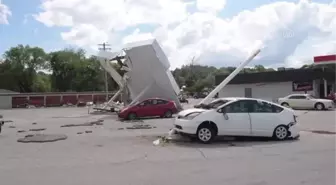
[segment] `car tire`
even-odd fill
[[[167,110],[164,114],[164,117],[167,118],[171,118],[173,113],[172,112],[171,110]]]
[[[200,141],[202,143],[207,144],[212,142],[215,136],[215,131],[212,127],[208,125],[204,125],[204,126],[199,127],[197,131],[197,137],[198,141]]]
[[[314,107],[315,107],[316,110],[324,110],[325,108],[324,104],[322,103],[316,103]]]
[[[285,102],[280,104],[282,105],[281,106],[287,107],[290,108],[289,104]]]
[[[278,126],[274,129],[273,136],[276,140],[284,140],[288,138],[289,134],[288,127],[287,127],[283,125],[280,125]]]
[[[129,120],[133,120],[137,119],[137,117],[136,113],[131,112],[131,113],[128,114],[127,119]]]

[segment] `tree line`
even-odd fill
[[[74,91],[78,92],[87,91],[105,91],[105,85],[104,69],[100,66],[99,61],[93,56],[87,57],[84,49],[74,49],[68,48],[61,50],[48,53],[42,48],[38,47],[34,47],[27,45],[18,45],[18,46],[10,48],[3,54],[3,59],[0,63],[0,88],[17,92],[65,92]],[[213,88],[215,84],[215,76],[219,74],[228,74],[233,71],[236,67],[226,67],[218,68],[210,66],[194,65],[185,65],[180,68],[175,69],[172,73],[180,87],[185,85],[189,92],[199,92],[207,88]],[[257,65],[252,68],[247,68],[242,71],[248,73],[252,72],[271,71],[275,69],[265,67],[261,65]],[[108,74],[108,91],[114,91],[119,87]],[[115,65],[116,70],[121,73],[120,67]]]

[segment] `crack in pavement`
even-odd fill
[[[129,164],[130,163],[144,159],[147,159],[148,155],[149,154],[145,154],[145,155],[138,157],[132,159],[119,162],[109,162],[109,164],[120,165]]]
[[[200,148],[196,148],[196,149],[201,155],[204,159],[208,159],[206,155],[204,153]]]

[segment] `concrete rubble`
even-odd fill
[[[73,127],[88,126],[94,126],[103,125],[103,121],[105,120],[96,120],[98,121],[87,122],[89,123],[77,124],[69,124],[63,125],[60,127]]]
[[[41,143],[50,142],[54,142],[62,140],[66,140],[68,137],[66,135],[62,134],[31,134],[27,135],[23,138],[18,139],[17,142],[26,143]]]
[[[176,135],[176,131],[175,129],[171,129],[168,133],[168,135],[166,136],[159,136],[159,138],[157,140],[153,141],[153,145],[157,146],[159,145],[163,146],[164,144],[168,143],[172,140],[174,135]]]

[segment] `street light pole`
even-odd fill
[[[105,98],[107,102],[108,100],[108,83],[107,72],[105,69],[104,72],[105,70],[104,74],[105,90],[106,96]],[[100,50],[104,50],[102,51],[110,50],[112,49],[106,46],[111,46],[105,42],[101,44],[97,44],[100,46],[103,46],[98,49]],[[107,60],[104,61],[107,62]]]

